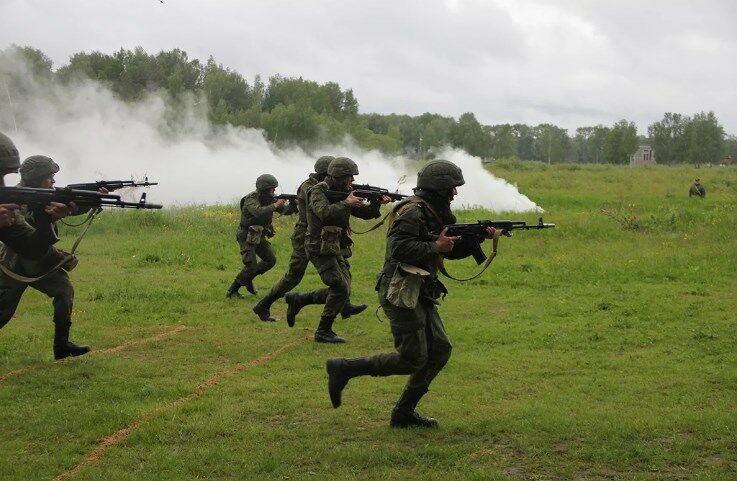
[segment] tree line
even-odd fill
[[[717,163],[729,153],[737,159],[737,137],[727,135],[713,112],[700,112],[690,116],[667,112],[662,120],[649,125],[647,135],[639,135],[634,122],[623,119],[610,126],[598,125],[577,128],[572,137],[566,129],[548,123],[532,126],[521,124],[482,125],[473,113],[464,113],[458,118],[429,113],[416,116],[393,114],[359,114],[359,102],[352,91],[332,82],[322,84],[301,78],[272,76],[265,83],[258,74],[250,82],[239,73],[218,63],[211,57],[205,63],[189,58],[186,52],[178,49],[150,54],[140,47],[133,50],[122,49],[114,53],[82,52],[72,55],[68,63],[54,71],[50,58],[37,48],[12,46],[0,52],[0,56],[19,56],[26,61],[37,78],[66,85],[82,79],[91,79],[105,84],[123,101],[133,102],[142,100],[152,92],[164,93],[172,106],[187,95],[200,96],[206,100],[210,119],[214,125],[231,125],[262,129],[267,139],[279,146],[298,145],[309,149],[326,142],[339,142],[349,135],[363,148],[380,150],[388,154],[404,154],[419,158],[429,158],[440,148],[449,145],[485,159],[513,158],[546,162],[627,163],[640,144],[646,143],[654,147],[657,163]],[[3,75],[14,88],[23,91],[26,79]]]

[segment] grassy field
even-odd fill
[[[103,214],[80,247],[80,266],[71,274],[76,290],[73,339],[94,345],[93,354],[64,362],[51,361],[51,301],[33,290],[26,293],[16,316],[0,333],[0,480],[72,479],[79,480],[289,479],[340,480],[737,480],[737,277],[735,230],[737,215],[737,169],[670,167],[631,169],[625,167],[499,163],[489,168],[546,209],[545,220],[558,224],[555,230],[521,233],[500,242],[499,255],[488,272],[469,283],[446,282],[450,292],[440,309],[455,349],[450,361],[418,409],[440,419],[441,429],[392,431],[387,418],[405,378],[360,378],[348,384],[341,409],[333,410],[327,397],[324,359],[333,356],[355,356],[393,349],[386,319],[377,320],[374,281],[382,262],[384,243],[382,230],[356,238],[353,300],[371,305],[361,316],[336,323],[336,331],[350,340],[345,346],[319,345],[310,340],[321,310],[314,305],[304,309],[295,328],[258,321],[250,310],[253,300],[225,301],[224,292],[240,266],[235,240],[236,206]],[[262,293],[284,272],[293,218],[277,220],[278,267],[256,281]],[[538,216],[471,211],[458,213],[462,220],[512,217],[535,222]],[[706,199],[688,199],[688,184],[698,174],[709,192]],[[472,274],[476,266],[469,260],[448,264],[454,275]],[[318,287],[320,281],[311,267],[302,288]],[[278,302],[272,312],[283,318],[286,304]],[[63,245],[71,244],[74,232],[67,229]]]

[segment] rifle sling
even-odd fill
[[[439,265],[438,270],[446,277],[457,281],[464,282],[472,280],[480,276],[490,265],[493,260],[497,254],[498,238],[494,238],[492,241],[492,249],[487,258],[482,268],[479,272],[472,276],[467,278],[458,278],[450,275],[444,265],[442,257]]]
[[[363,231],[356,231],[352,228],[350,228],[351,233],[359,235],[365,234],[375,230],[382,226],[386,221],[388,217],[393,213],[390,209],[389,213],[388,211],[381,220],[373,226],[367,230]]]
[[[88,230],[97,214],[98,214],[103,210],[99,207],[91,209],[84,222],[79,225],[87,224],[79,236],[74,243],[68,256],[66,256],[59,262],[49,270],[39,276],[33,277],[24,276],[14,272],[0,262],[0,270],[9,277],[14,280],[23,283],[29,284],[43,279],[49,276],[58,270],[73,258],[78,246]]]

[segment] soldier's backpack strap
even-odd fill
[[[54,266],[39,276],[33,277],[24,276],[13,271],[1,263],[0,264],[0,271],[12,279],[16,281],[28,284],[44,279],[58,270],[75,258],[75,253],[78,246],[85,235],[94,219],[103,210],[99,207],[95,207],[89,212],[84,222],[78,225],[80,226],[86,223],[87,224],[82,232],[74,243],[70,252],[65,256]]]
[[[350,228],[351,233],[359,235],[368,233],[379,228],[389,219],[389,226],[391,226],[395,219],[405,211],[414,205],[425,202],[415,196],[413,196],[406,199],[401,202],[386,214],[384,216],[380,221],[367,230],[363,231],[355,231],[354,229]]]

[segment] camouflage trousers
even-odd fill
[[[328,287],[311,292],[314,304],[324,304],[323,311],[321,317],[326,318],[334,319],[341,311],[350,298],[351,291],[352,277],[350,271],[350,265],[346,259],[342,256],[331,256],[312,254],[309,257],[310,262],[315,266],[322,281]]]
[[[30,284],[18,282],[3,274],[0,274],[0,328],[7,324],[13,316],[24,292],[29,285],[33,288],[45,294],[53,299],[53,323],[58,324],[70,324],[74,295],[74,289],[67,273],[61,269],[45,278]]]
[[[292,252],[287,271],[284,275],[272,288],[267,296],[275,300],[280,298],[293,289],[300,283],[303,278],[310,260],[305,249],[304,238],[304,234],[293,236],[291,240],[292,244]]]
[[[421,300],[415,309],[398,308],[388,303],[385,297],[389,279],[384,275],[379,285],[379,303],[389,319],[396,352],[378,354],[365,358],[371,363],[374,373],[379,376],[408,375],[407,388],[426,391],[431,383],[447,363],[451,355],[452,347],[435,304],[427,300]]]
[[[263,239],[257,244],[251,244],[244,241],[239,241],[240,248],[240,252],[244,266],[235,279],[240,285],[244,285],[255,277],[266,272],[275,266],[276,260],[274,249],[268,240]]]

